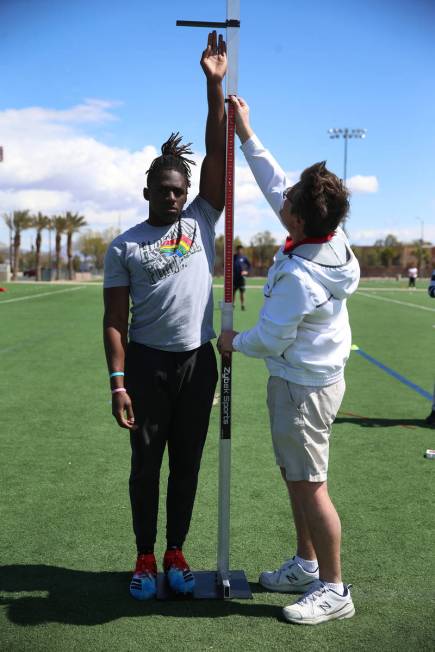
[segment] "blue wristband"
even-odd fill
[[[125,375],[124,372],[120,371],[114,371],[116,372],[112,372],[109,377],[112,378],[118,376],[123,376]]]

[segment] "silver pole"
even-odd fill
[[[229,599],[231,595],[231,581],[229,567],[230,529],[231,450],[231,436],[223,438],[221,433],[219,452],[218,522],[217,568],[218,572],[218,580],[222,585],[224,598]],[[226,97],[237,94],[238,82],[239,28],[227,26],[226,34],[227,46],[227,54]],[[222,330],[233,330],[232,279],[232,251],[233,229],[232,220],[225,239],[225,246],[230,248],[230,256],[228,250],[224,256],[226,261],[230,261],[231,267],[231,275],[226,269],[226,283],[231,282],[231,301],[225,300],[222,305]],[[234,150],[229,157],[229,123],[227,119],[227,163],[226,178],[227,202],[229,195],[232,206],[227,205],[226,212],[229,208],[233,219],[234,193],[234,186],[232,180],[232,188],[228,189],[228,179],[234,179]],[[227,0],[227,21],[240,20],[240,0]],[[231,393],[231,362],[228,368],[229,395]],[[222,371],[223,377],[222,386],[225,387],[225,367],[224,358],[222,358]],[[231,407],[231,396],[225,396],[222,388],[221,395],[221,402],[227,398]],[[221,403],[221,411],[225,409],[225,404]],[[231,140],[234,141],[234,132]],[[232,166],[231,171],[228,166]]]

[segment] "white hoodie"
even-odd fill
[[[342,230],[338,228],[330,241],[320,244],[302,244],[295,247],[289,255],[280,248],[270,269],[264,291],[264,304],[257,324],[251,330],[240,333],[233,340],[234,349],[252,357],[265,358],[270,374],[301,385],[322,387],[335,383],[343,377],[344,366],[349,356],[351,343],[351,335],[346,304],[346,298],[356,290],[359,279],[359,265]],[[278,217],[283,201],[283,190],[289,186],[283,171],[268,151],[264,149],[257,137],[253,136],[242,145],[242,150],[260,188]]]

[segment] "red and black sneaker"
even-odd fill
[[[135,599],[142,600],[146,600],[155,597],[157,590],[157,566],[155,557],[153,553],[148,554],[143,554],[139,555],[136,562],[136,566],[130,585],[130,593]]]
[[[195,585],[195,579],[187,563],[181,550],[179,549],[170,549],[165,552],[163,563],[163,566],[169,585],[173,592],[180,594],[189,594],[193,592]]]

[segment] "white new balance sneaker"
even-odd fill
[[[335,619],[340,619],[351,618],[355,613],[355,609],[348,586],[345,585],[345,592],[343,596],[328,588],[322,582],[318,582],[314,587],[303,596],[295,603],[284,608],[283,613],[285,619],[292,623],[313,625]]]
[[[270,591],[286,593],[304,593],[309,590],[312,585],[319,577],[318,570],[312,573],[305,571],[299,563],[297,563],[293,558],[284,562],[281,567],[274,571],[267,571],[260,573],[259,582],[262,586]]]

